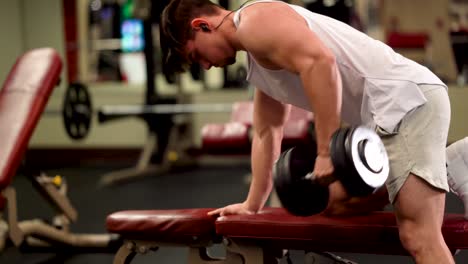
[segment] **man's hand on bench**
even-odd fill
[[[246,203],[245,202],[243,203],[232,204],[209,212],[208,211],[208,215],[217,215],[221,216],[232,215],[246,215],[255,214],[255,212],[251,210],[248,209]]]

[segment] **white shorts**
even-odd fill
[[[423,179],[432,186],[443,191],[449,192],[447,179],[446,162],[446,146],[451,114],[450,109],[450,103],[447,91],[445,87],[438,85],[419,85],[427,100],[427,103],[409,112],[400,122],[395,130],[390,132],[386,131],[379,127],[375,128],[377,132],[382,139],[387,151],[390,162],[390,173],[386,185],[388,191],[390,203],[394,203],[399,191],[411,173]]]

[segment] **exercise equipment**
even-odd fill
[[[164,174],[174,168],[191,168],[196,164],[192,156],[188,153],[191,146],[189,141],[191,128],[188,119],[190,114],[201,113],[211,113],[230,112],[234,109],[232,104],[167,104],[162,103],[155,105],[149,105],[141,106],[133,105],[103,106],[98,113],[98,118],[100,123],[116,120],[121,118],[138,117],[145,121],[148,126],[149,133],[147,141],[144,145],[139,158],[135,166],[125,169],[110,172],[102,175],[101,184],[108,185],[124,182],[148,175]]]
[[[188,120],[190,114],[201,113],[209,113],[232,112],[235,105],[231,104],[160,104],[154,105],[138,106],[134,105],[104,106],[99,110],[98,115],[99,122],[106,122],[122,118],[137,117],[145,121],[149,128],[149,133],[147,141],[144,145],[139,158],[135,166],[130,168],[107,173],[102,176],[101,184],[108,185],[124,182],[148,175],[163,174],[174,168],[190,168],[196,165],[192,153],[188,153],[193,149],[189,142],[190,124]]]
[[[91,97],[85,85],[79,83],[75,83],[70,85],[65,93],[62,113],[64,126],[67,133],[71,138],[77,140],[85,138],[88,134],[90,129],[92,117],[92,104]]]
[[[5,83],[0,91],[0,133],[2,137],[0,144],[0,212],[6,212],[8,217],[5,221],[0,213],[0,250],[11,244],[19,248],[24,252],[103,252],[114,252],[121,244],[119,236],[114,234],[76,234],[71,232],[69,225],[77,220],[78,214],[67,196],[67,186],[63,176],[49,176],[24,164],[23,157],[28,147],[28,143],[48,101],[51,93],[58,82],[62,66],[62,62],[57,52],[49,48],[43,48],[29,51],[22,55],[16,62],[6,79]],[[21,163],[22,165],[22,173],[32,182],[33,186],[51,205],[57,213],[51,224],[40,219],[18,221],[16,190],[11,183]]]
[[[183,114],[206,113],[211,113],[232,112],[232,104],[160,104],[158,105],[117,105],[113,106],[111,105],[103,106],[98,112],[98,119],[100,123],[102,123],[116,119],[136,116],[143,117],[147,116],[168,115]]]
[[[389,170],[389,161],[383,143],[375,132],[366,127],[358,126],[339,129],[333,134],[330,145],[330,155],[335,170],[332,176],[317,178],[313,175],[314,166],[317,155],[315,142],[309,146],[294,147],[282,153],[273,168],[274,184],[279,198],[284,207],[294,215],[307,216],[322,212],[327,206],[329,198],[328,185],[339,179],[350,196],[365,196],[369,195],[384,184],[388,176]]]
[[[202,151],[204,154],[225,155],[231,156],[234,155],[241,155],[250,156],[253,133],[252,131],[253,121],[253,108],[254,106],[252,101],[241,101],[233,103],[230,120],[226,123],[209,123],[204,125],[201,130],[202,138]],[[297,107],[291,106],[289,116],[284,125],[283,132],[282,149],[287,149],[297,145],[306,144],[312,139],[314,131],[313,117],[313,113]]]
[[[59,110],[46,110],[42,113],[45,115],[60,115],[62,118],[63,125],[66,132],[69,137],[74,140],[81,140],[87,137],[90,131],[93,117],[93,106],[91,96],[86,85],[76,82],[78,83],[71,83],[66,90],[63,97],[62,108]]]
[[[333,217],[320,214],[303,217],[291,215],[288,211],[282,208],[265,208],[256,214],[246,215],[229,215],[216,218],[206,214],[213,208],[196,208],[191,209],[165,210],[129,210],[112,213],[107,218],[106,225],[109,232],[120,234],[124,242],[115,256],[114,264],[129,264],[137,254],[145,254],[168,245],[189,248],[188,263],[278,263],[277,259],[281,257],[283,249],[304,251],[307,257],[322,252],[339,252],[381,255],[410,255],[401,244],[395,214],[389,211],[375,211],[364,215],[340,217]],[[468,223],[463,214],[445,213],[441,230],[450,252],[454,255],[460,250],[468,249]],[[226,250],[226,256],[222,259],[210,257],[206,250],[214,244],[221,244]],[[332,263],[353,263],[341,258],[337,259],[332,258]],[[357,145],[363,140],[356,140]]]
[[[156,118],[154,116],[201,113],[213,113],[228,112],[232,111],[232,104],[179,104],[171,103],[152,105],[106,105],[96,111],[93,107],[91,96],[86,86],[80,83],[76,83],[69,85],[64,96],[62,111],[57,111],[49,110],[44,112],[46,115],[61,114],[65,130],[71,139],[78,140],[85,139],[90,132],[92,121],[95,116],[99,117],[97,122],[102,123],[120,118],[135,117],[140,117],[146,119]]]
[[[166,210],[132,210],[116,212],[107,217],[106,225],[109,232],[120,234],[125,241],[114,257],[114,264],[130,263],[137,254],[145,254],[165,246],[189,248],[187,263],[279,263],[274,259],[282,257],[282,249],[298,250],[311,254],[310,252],[340,252],[389,255],[408,255],[401,244],[395,216],[393,212],[374,212],[367,215],[335,218],[320,214],[306,217],[293,216],[282,208],[265,208],[256,214],[250,215],[230,215],[217,218],[207,215],[211,208],[196,208],[192,209]],[[468,222],[461,214],[446,214],[443,222],[442,233],[450,251],[454,254],[461,249],[468,249],[468,230],[466,226]],[[226,247],[226,256],[222,259],[213,258],[206,252],[214,243]]]

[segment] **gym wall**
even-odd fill
[[[0,1],[0,31],[2,34],[2,39],[0,49],[0,82],[3,83],[12,65],[15,61],[17,56],[24,50],[22,36],[23,38],[22,29],[23,27],[22,10],[20,3],[22,1]]]

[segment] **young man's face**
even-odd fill
[[[224,67],[231,64],[235,63],[236,52],[229,44],[225,38],[224,38],[216,31],[205,32],[201,31],[196,31],[193,39],[189,40],[186,45],[186,51],[188,57],[192,63],[199,63],[204,69],[208,69],[212,67]]]

